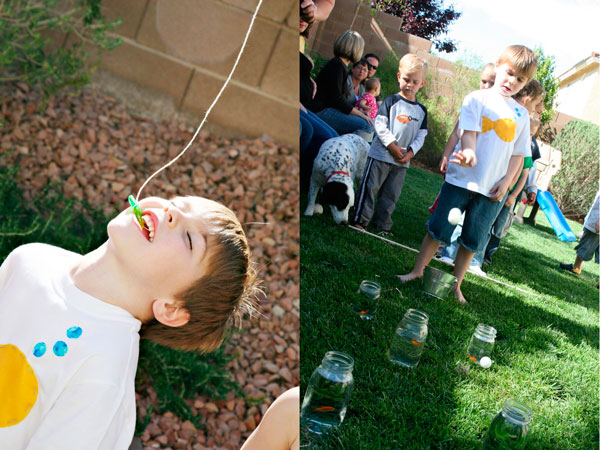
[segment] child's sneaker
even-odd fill
[[[472,265],[470,265],[468,271],[469,272],[473,274],[477,275],[481,277],[487,277],[487,275],[482,269],[480,266]]]
[[[388,230],[382,230],[377,233],[377,234],[382,237],[390,238],[391,237],[395,237],[394,233]]]
[[[576,269],[573,264],[562,263],[561,261],[560,266],[560,268],[564,270],[569,271],[577,275],[581,274],[581,269]]]

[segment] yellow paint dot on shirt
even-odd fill
[[[38,382],[35,373],[22,352],[14,345],[0,345],[0,427],[7,427],[15,425],[22,421],[29,413],[36,401],[38,393]]]

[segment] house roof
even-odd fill
[[[595,68],[597,69],[600,65],[600,52],[592,52],[591,55],[580,61],[567,70],[557,77],[559,81],[560,85],[567,83],[580,76],[585,72],[592,70]]]

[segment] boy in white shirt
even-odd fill
[[[252,310],[252,298],[256,289],[255,275],[242,227],[233,213],[221,204],[198,197],[175,197],[172,201],[151,197],[139,202],[145,224],[141,226],[130,208],[111,220],[107,228],[109,239],[100,247],[85,256],[45,244],[28,244],[15,249],[0,267],[0,432],[0,447],[8,449],[84,449],[127,450],[132,440],[136,419],[134,384],[140,335],[172,348],[211,351],[220,345],[228,328],[246,310]]]
[[[454,227],[448,220],[450,210],[457,207],[465,216],[454,271],[457,281],[454,291],[459,301],[464,304],[466,300],[460,288],[474,253],[484,249],[488,239],[491,227],[499,212],[511,181],[523,164],[523,156],[529,151],[529,117],[526,109],[511,98],[534,76],[537,66],[537,58],[534,52],[524,46],[516,45],[505,48],[497,61],[495,83],[491,89],[475,91],[467,95],[460,112],[459,129],[463,130],[461,141],[456,147],[449,164],[437,207],[427,224],[427,233],[422,244],[415,266],[409,274],[397,276],[404,282],[421,277],[425,267],[435,254],[441,242],[449,244]]]

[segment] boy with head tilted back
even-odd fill
[[[132,440],[136,419],[134,383],[140,336],[177,349],[213,350],[221,344],[228,329],[246,311],[251,310],[256,287],[255,276],[245,235],[234,213],[219,203],[199,197],[177,197],[169,201],[154,196],[140,201],[143,227],[129,208],[108,223],[108,241],[85,256],[45,244],[27,244],[15,249],[0,267],[0,427],[0,447],[10,449],[82,449],[127,450]]]

